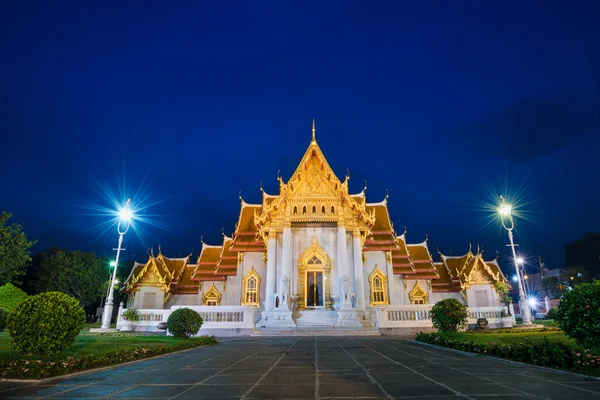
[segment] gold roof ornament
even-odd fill
[[[315,133],[316,133],[315,126],[315,119],[313,116],[312,125],[312,144],[316,144],[316,140]]]

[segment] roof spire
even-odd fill
[[[315,120],[313,116],[312,125],[312,143],[314,144],[316,143],[315,132]]]

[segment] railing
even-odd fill
[[[157,332],[158,330],[157,325],[161,322],[166,322],[171,311],[170,310],[152,309],[137,309],[140,316],[140,321],[133,322],[133,330],[141,332]],[[119,310],[116,329],[121,329],[124,320],[121,315],[127,310],[124,308],[120,307]]]
[[[393,306],[380,306],[376,308],[377,312],[377,328],[396,328],[419,327],[432,327],[430,312],[432,305],[395,305]]]
[[[133,323],[133,330],[140,332],[159,332],[158,324],[162,322],[166,322],[172,311],[181,308],[189,308],[199,313],[203,320],[203,324],[198,335],[203,334],[203,331],[218,329],[254,329],[256,316],[259,311],[256,307],[238,306],[174,306],[170,309],[165,310],[159,309],[137,309],[141,320]],[[121,329],[123,325],[123,320],[122,315],[126,310],[120,306],[117,323],[117,329]]]
[[[430,313],[432,305],[403,305],[381,306],[377,307],[377,328],[400,328],[423,327],[423,328],[432,327],[431,317]],[[490,324],[501,324],[503,307],[499,306],[497,307],[468,307],[468,324],[475,324],[478,318],[486,318]]]
[[[255,314],[259,311],[257,307],[241,306],[172,306],[171,312],[179,308],[189,308],[199,313],[203,320],[203,324],[200,333],[204,330],[213,329],[254,329],[255,323]]]

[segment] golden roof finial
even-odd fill
[[[472,245],[473,244],[469,243],[469,253],[471,253],[472,249]]]
[[[367,182],[368,181],[364,180],[364,186],[363,191],[364,193],[367,189]]]
[[[161,255],[161,246],[159,243],[158,248],[159,255]]]
[[[238,196],[240,201],[243,202],[243,199],[241,193],[242,190],[240,188]]]
[[[316,142],[315,131],[316,133],[315,128],[315,120],[313,116],[312,125],[312,143],[315,144]]]
[[[203,241],[203,236],[201,236],[200,240],[203,245],[205,244]]]
[[[260,191],[264,193],[264,190],[262,186],[262,181],[260,181]]]
[[[385,199],[386,201],[389,197],[389,191],[386,187],[386,194]]]

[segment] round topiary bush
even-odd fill
[[[7,322],[8,332],[12,339],[12,344],[15,350],[27,353],[42,354],[55,354],[69,348],[82,328],[86,320],[85,312],[76,299],[63,293],[57,292],[46,292],[29,298],[18,305],[14,311],[9,314]]]
[[[188,308],[180,308],[171,313],[167,321],[167,329],[174,337],[188,338],[193,335],[197,334],[203,322],[202,317],[196,312]]]
[[[600,281],[595,281],[591,283],[577,285],[571,290],[562,295],[558,308],[558,315],[559,325],[566,335],[576,340],[580,345],[594,347],[600,347]]]
[[[545,318],[547,319],[551,319],[557,321],[558,319],[558,309],[556,308],[551,308],[547,313]]]
[[[1,308],[0,309],[0,332],[1,332],[5,329],[6,325],[6,321],[8,314],[8,313]]]
[[[8,313],[12,312],[16,307],[19,304],[28,298],[28,295],[22,290],[18,288],[10,283],[0,286],[0,307]]]
[[[443,332],[454,332],[466,325],[468,317],[467,307],[456,299],[450,298],[449,299],[445,299],[438,302],[432,307],[431,314],[432,323],[434,327]]]

